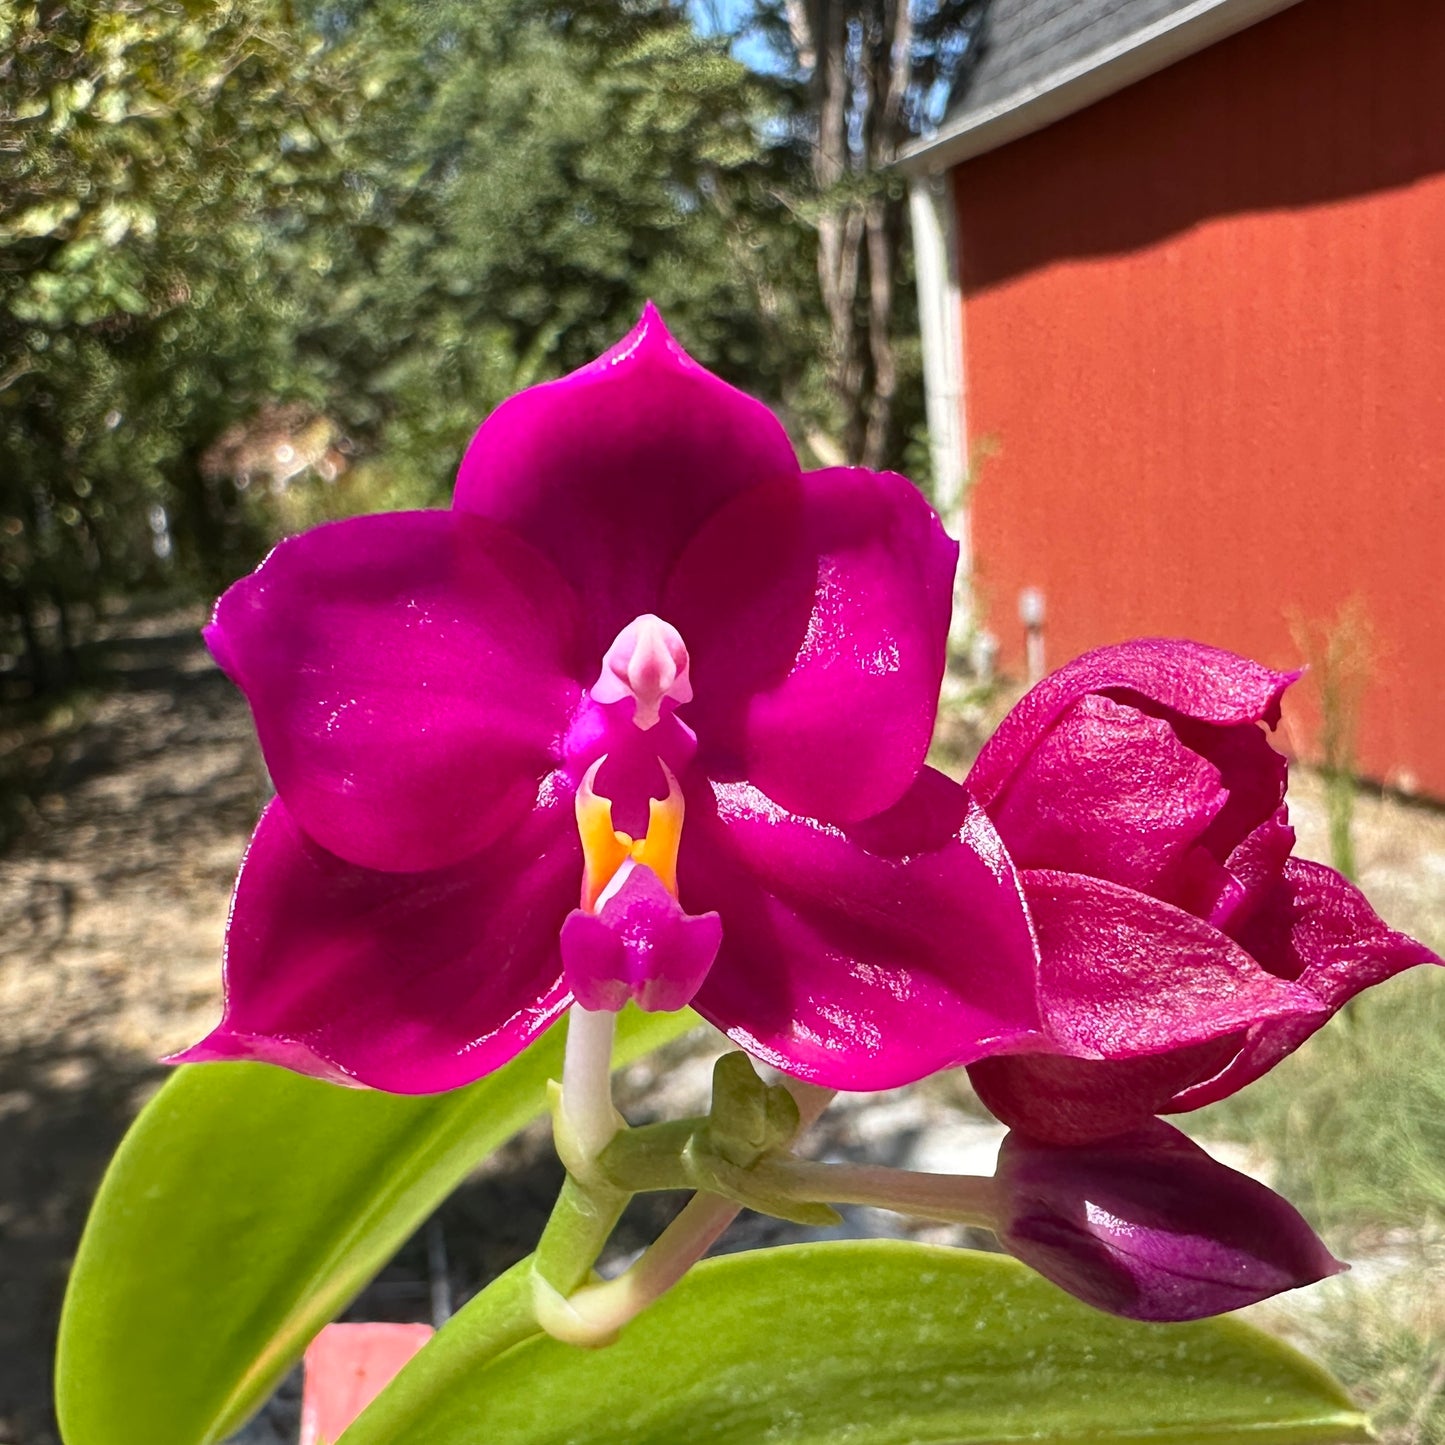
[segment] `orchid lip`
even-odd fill
[[[670,700],[676,705],[692,701],[693,694],[689,674],[689,653],[677,628],[653,614],[641,614],[620,631],[605,653],[600,674],[589,692],[594,701],[604,704],[618,702],[630,697],[634,700],[633,724],[647,732],[661,721],[663,701]]]
[[[581,905],[585,912],[597,913],[620,888],[636,864],[650,868],[670,894],[677,896],[677,860],[684,814],[683,792],[675,775],[661,759],[657,760],[667,782],[668,797],[648,799],[649,819],[646,833],[639,839],[612,827],[612,801],[594,791],[597,775],[606,760],[606,754],[589,766],[577,789],[575,808],[584,859]]]
[[[575,999],[584,1009],[615,1011],[633,999],[645,1010],[673,1011],[690,1003],[715,960],[721,941],[721,922],[716,912],[693,916],[678,902],[677,861],[684,811],[683,793],[674,772],[658,757],[669,790],[665,799],[650,798],[647,832],[640,839],[612,827],[612,801],[596,792],[594,784],[606,755],[592,764],[578,785],[575,807],[584,860],[580,906],[565,919],[559,938],[566,980]]]

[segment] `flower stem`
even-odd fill
[[[564,1180],[561,1192],[539,1240],[534,1259],[534,1270],[552,1288],[566,1296],[585,1282],[631,1196],[630,1192],[579,1180],[569,1173]]]
[[[768,1160],[758,1171],[771,1189],[797,1200],[868,1206],[923,1218],[993,1229],[998,1216],[996,1183],[992,1177],[944,1175],[909,1171],[882,1166],[827,1163],[789,1159]]]
[[[556,1140],[559,1154],[569,1173],[586,1178],[595,1172],[595,1160],[616,1135],[622,1123],[613,1106],[611,1092],[611,1067],[616,1015],[609,1011],[590,1011],[575,1003],[570,1010],[564,1056],[560,1113]]]
[[[539,1290],[534,1295],[534,1306],[544,1329],[553,1336],[573,1344],[598,1348],[613,1341],[622,1327],[674,1286],[717,1240],[737,1216],[741,1206],[719,1195],[697,1193],[634,1266],[613,1280],[585,1286],[566,1296]]]
[[[698,1192],[633,1266],[614,1280],[583,1286],[564,1298],[560,1292],[534,1289],[534,1306],[544,1329],[556,1337],[582,1346],[597,1347],[610,1343],[622,1327],[674,1286],[717,1240],[741,1211],[742,1205],[721,1196]],[[794,1140],[815,1121],[834,1096],[835,1092],[785,1077],[782,1081],[798,1105],[799,1121]]]
[[[575,1003],[569,1014],[560,1096],[554,1119],[554,1144],[567,1171],[559,1197],[547,1222],[532,1261],[532,1309],[541,1327],[566,1340],[570,1313],[567,1297],[584,1284],[633,1192],[609,1182],[598,1166],[599,1155],[626,1126],[611,1103],[611,1069],[616,1015],[609,1011],[590,1011]]]

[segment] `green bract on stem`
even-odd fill
[[[876,1165],[820,1162],[798,1159],[781,1146],[744,1164],[724,1156],[716,1148],[716,1114],[627,1130],[617,1136],[599,1160],[603,1172],[618,1187],[630,1193],[692,1188],[724,1195],[759,1212],[805,1224],[826,1225],[837,1220],[829,1205],[860,1205],[928,1219],[992,1229],[998,1217],[998,1186],[992,1177],[923,1173]]]
[[[832,1203],[860,1204],[941,1220],[992,1228],[997,1214],[993,1179],[922,1174],[874,1166],[809,1162],[792,1157],[789,1148],[832,1099],[832,1092],[790,1079],[769,1086],[742,1053],[725,1054],[715,1066],[712,1104],[708,1115],[632,1128],[614,1110],[610,1092],[611,1015],[573,1008],[562,1085],[553,1095],[557,1150],[567,1168],[567,1179],[534,1259],[532,1305],[539,1328],[568,1343],[594,1347],[609,1343],[629,1320],[671,1288],[708,1250],[743,1207],[797,1222],[825,1226],[837,1220]],[[639,1192],[694,1189],[694,1198],[634,1265],[614,1280],[588,1282],[593,1266],[627,1201]]]
[[[710,1183],[749,1172],[764,1157],[781,1122],[785,1129],[775,1139],[776,1147],[786,1147],[824,1111],[834,1092],[793,1080],[771,1087],[759,1080],[743,1054],[730,1054],[719,1060],[714,1075],[713,1112],[706,1117],[632,1129],[624,1125],[596,1163],[608,1183],[602,1185],[602,1207],[607,1207],[620,1189],[624,1202],[635,1193],[654,1189],[697,1188],[703,1151],[693,1147],[715,1131],[730,1152],[744,1151],[752,1157],[744,1169],[720,1155],[715,1159],[716,1172],[700,1170]],[[591,1283],[564,1294],[539,1247],[532,1303],[541,1329],[565,1342],[594,1347],[610,1343],[622,1327],[678,1282],[718,1239],[744,1206],[761,1207],[746,1190],[702,1188],[634,1265],[614,1280]],[[610,1165],[615,1150],[618,1159],[637,1162],[644,1182],[616,1178]],[[569,1214],[577,1209],[578,1200],[563,1191]],[[784,1204],[782,1210],[765,1209],[791,1218],[799,1215]],[[822,1223],[835,1216],[825,1209]]]

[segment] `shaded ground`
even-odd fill
[[[40,719],[0,721],[0,780],[25,786],[5,817],[10,841],[0,860],[0,1445],[57,1445],[49,1404],[49,1365],[64,1276],[100,1173],[126,1125],[165,1072],[153,1060],[195,1039],[213,1023],[219,1008],[219,947],[231,879],[267,787],[243,704],[199,647],[199,613],[114,621],[90,660],[101,687],[69,708]],[[521,1138],[448,1204],[359,1303],[357,1317],[427,1318],[435,1308],[458,1302],[529,1250],[556,1190],[557,1172],[543,1133]],[[1355,839],[1364,885],[1391,922],[1441,944],[1445,939],[1445,815],[1368,796],[1361,800]],[[946,1080],[909,1113],[888,1095],[867,1110],[845,1109],[830,1125],[821,1147],[928,1168],[958,1168],[989,1139],[950,1109]],[[1324,857],[1324,797],[1307,774],[1291,788],[1304,852]],[[668,1080],[667,1112],[697,1108],[705,1097],[707,1062],[699,1056]],[[997,703],[961,708],[950,726],[950,755],[962,756],[994,719]],[[612,1247],[617,1261],[652,1237],[671,1203],[661,1199],[642,1208]],[[660,1083],[653,1070],[642,1065],[629,1082],[639,1101]],[[283,1438],[262,1421],[247,1436],[256,1445]],[[849,1220],[848,1230],[878,1230],[881,1218]],[[749,1243],[773,1227],[759,1220]]]
[[[17,833],[0,864],[0,1441],[44,1445],[53,1440],[48,1401],[49,1358],[64,1275],[99,1176],[122,1131],[163,1074],[155,1058],[195,1037],[215,1016],[218,995],[217,944],[224,921],[229,885],[266,785],[243,706],[197,644],[197,616],[175,614],[129,622],[97,648],[107,691],[35,724],[0,730],[0,752],[33,786],[10,813]]]

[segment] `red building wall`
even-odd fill
[[[1194,636],[1286,667],[1304,659],[1292,633],[1326,624],[1353,598],[1375,638],[1360,725],[1360,765],[1368,776],[1445,799],[1445,6],[1439,0],[1305,1],[1052,127],[961,165],[955,173],[963,283],[968,435],[998,448],[980,467],[971,511],[979,597],[1012,671],[1022,670],[1019,588],[1044,589],[1049,666],[1099,644],[1141,634]],[[1308,755],[1318,733],[1307,684],[1300,685],[1285,741]]]

